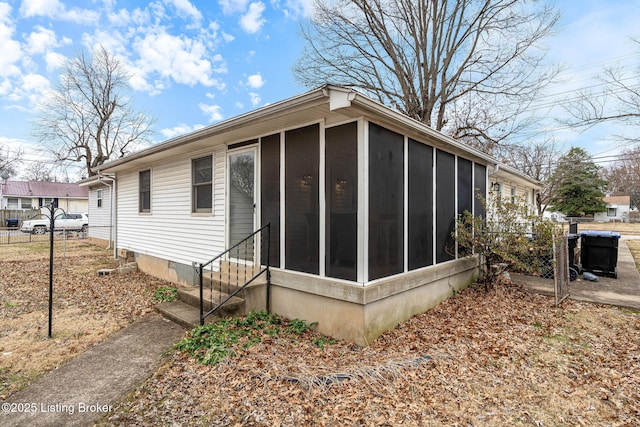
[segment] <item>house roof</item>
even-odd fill
[[[615,205],[630,205],[631,199],[630,201],[630,196],[626,195],[628,196],[614,196],[604,197],[603,199],[605,203]]]
[[[219,144],[231,144],[271,134],[323,119],[326,126],[360,117],[364,117],[390,129],[445,150],[495,167],[499,164],[497,160],[486,154],[439,132],[420,122],[363,95],[351,89],[330,85],[326,85],[305,93],[261,108],[181,136],[166,141],[144,150],[102,165],[93,170],[99,173],[111,173],[145,165],[169,156],[189,152]],[[505,170],[533,184],[539,183],[512,168],[500,165]]]
[[[88,198],[88,188],[82,187],[75,183],[44,182],[36,181],[7,181],[0,185],[0,192],[3,196],[32,197],[79,198]]]

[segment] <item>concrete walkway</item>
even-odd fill
[[[0,426],[86,426],[91,425],[106,413],[110,412],[117,402],[157,370],[163,362],[163,356],[183,335],[185,330],[154,312],[123,329],[58,369],[52,371],[40,380],[24,389],[10,396],[7,402],[2,402],[2,411],[0,417]]]
[[[570,299],[618,306],[640,310],[640,274],[635,266],[635,262],[625,241],[631,237],[623,236],[618,243],[617,279],[601,276],[597,282],[586,281],[580,275],[576,281],[570,282],[569,287]],[[531,291],[548,295],[554,295],[554,280],[513,274],[511,279],[516,283],[521,284]]]

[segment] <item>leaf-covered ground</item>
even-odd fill
[[[49,253],[48,243],[24,245],[5,245],[0,248],[0,400],[4,398],[51,370],[61,365],[153,309],[153,290],[168,283],[140,273],[97,277],[96,271],[101,268],[116,266],[111,252],[86,243],[76,241],[55,244],[52,339],[48,339]]]
[[[590,425],[632,426],[640,424],[640,313],[614,308],[570,301],[555,309],[551,298],[528,293],[512,285],[500,285],[486,293],[482,288],[470,288],[424,314],[415,317],[382,336],[366,349],[342,341],[319,349],[317,333],[306,332],[294,339],[285,334],[262,336],[260,342],[213,366],[199,365],[186,353],[176,352],[168,363],[123,401],[101,424],[110,425],[167,425],[274,426],[323,425],[419,426],[428,425],[490,426],[517,425]]]

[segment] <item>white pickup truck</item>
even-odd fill
[[[88,228],[88,215],[85,213],[63,213],[65,214],[60,214],[55,217],[54,230],[75,231],[79,231],[86,232]],[[50,222],[49,218],[43,217],[43,218],[28,220],[22,222],[21,230],[23,233],[42,234],[46,233],[49,230]]]

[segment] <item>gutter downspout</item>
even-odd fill
[[[116,217],[115,212],[116,208],[115,195],[117,184],[115,177],[105,176],[99,170],[98,174],[100,182],[102,182],[109,187],[110,191],[110,226],[111,224],[110,231],[109,245],[106,249],[110,249],[113,242],[113,258],[118,260],[117,250],[117,246]]]

